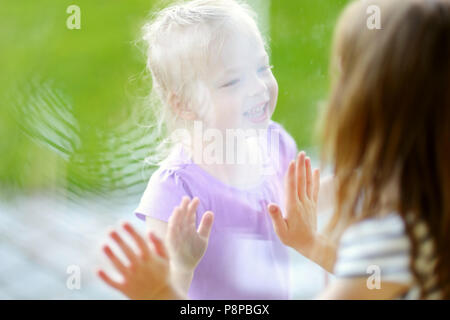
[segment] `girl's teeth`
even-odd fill
[[[251,110],[246,113],[247,116],[253,117],[257,117],[262,116],[263,113],[265,109],[266,105],[265,105],[261,107],[255,107],[251,109]]]

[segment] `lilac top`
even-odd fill
[[[172,161],[168,161],[154,172],[135,212],[137,217],[144,220],[146,215],[167,222],[175,206],[179,205],[183,196],[198,197],[200,202],[197,212],[197,227],[203,214],[208,210],[213,211],[215,216],[207,250],[195,271],[188,295],[190,299],[246,299],[250,300],[271,299],[291,299],[289,280],[289,261],[288,248],[281,243],[273,229],[270,217],[267,211],[267,205],[271,202],[283,205],[284,175],[290,160],[295,158],[297,151],[295,140],[278,124],[271,120],[268,131],[268,137],[278,139],[279,152],[272,152],[279,157],[279,162],[272,173],[264,175],[264,181],[258,186],[248,189],[240,189],[226,184],[211,175],[194,163],[181,151],[177,151],[171,156]]]

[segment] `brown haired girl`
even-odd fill
[[[334,167],[336,188],[336,204],[335,213],[329,224],[327,237],[316,235],[315,227],[314,197],[308,197],[317,186],[311,183],[310,169],[304,165],[304,155],[300,155],[296,171],[292,163],[290,169],[292,189],[299,189],[299,201],[292,195],[287,208],[287,219],[282,219],[278,207],[271,206],[274,225],[282,240],[335,274],[338,279],[323,293],[322,298],[431,298],[450,298],[450,150],[450,1],[444,0],[427,1],[413,0],[358,1],[350,4],[341,17],[336,30],[332,64],[334,81],[328,105],[321,125],[324,144],[324,158],[331,159]],[[373,4],[381,11],[382,29],[368,29],[367,24],[367,8]],[[298,184],[293,178],[297,170]],[[337,250],[333,243],[339,243]]]

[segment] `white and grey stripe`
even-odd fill
[[[404,222],[398,214],[393,213],[382,218],[373,218],[362,221],[349,227],[342,236],[338,252],[337,260],[334,271],[337,278],[368,277],[371,273],[369,266],[377,266],[381,273],[381,281],[402,283],[412,287],[401,299],[416,299],[420,298],[420,292],[410,267],[411,244],[406,232]],[[424,223],[417,223],[413,231],[419,241],[419,255],[415,262],[415,269],[425,278],[425,289],[431,289],[428,299],[435,299],[440,296],[435,275],[433,273],[435,261],[433,242]]]

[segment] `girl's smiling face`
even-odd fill
[[[221,130],[232,129],[262,129],[267,127],[276,105],[278,93],[278,86],[269,63],[269,58],[262,41],[259,37],[235,33],[225,41],[221,53],[216,59],[212,59],[209,72],[210,77],[208,84],[212,102],[212,107],[205,120],[207,126]]]

